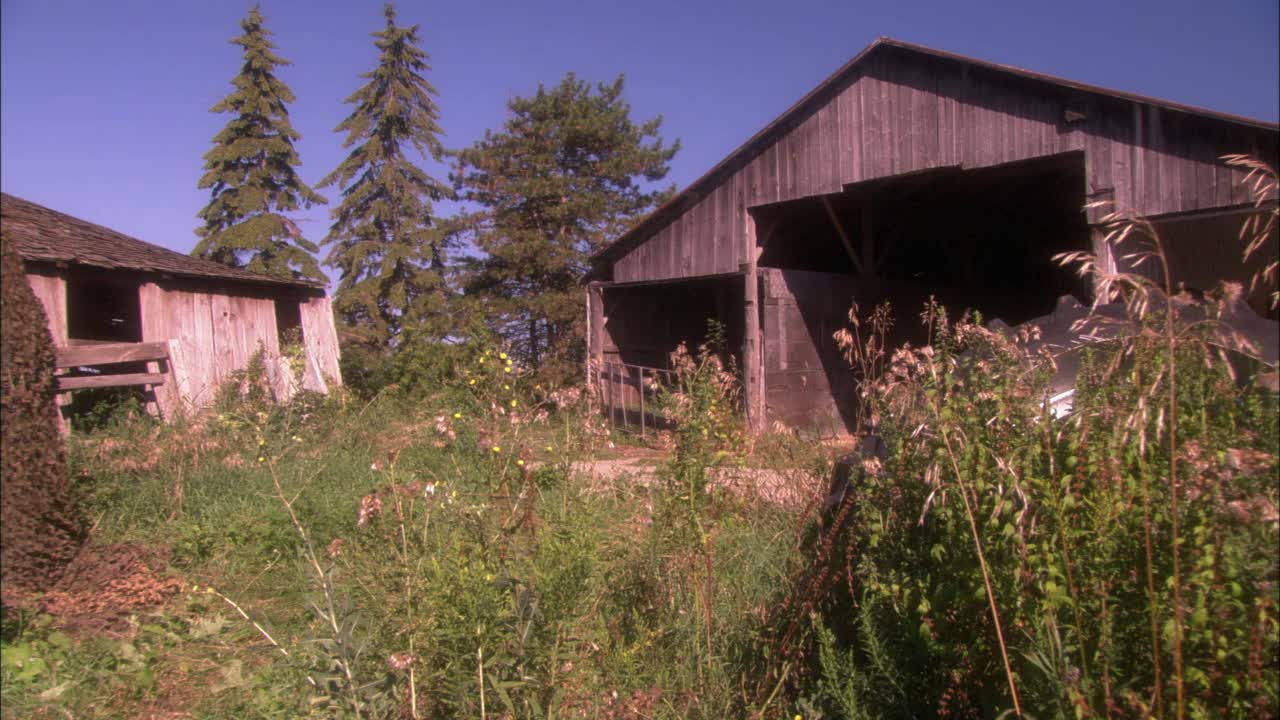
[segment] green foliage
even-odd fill
[[[290,63],[276,54],[256,4],[241,23],[243,34],[230,41],[243,49],[243,65],[232,83],[235,90],[211,108],[212,113],[232,113],[233,117],[213,139],[213,147],[205,154],[204,172],[197,187],[211,190],[211,201],[198,213],[204,225],[196,231],[200,238],[192,254],[229,265],[285,278],[324,279],[312,254],[317,250],[287,213],[327,201],[300,180],[295,169],[301,163],[293,145],[300,137],[291,125],[286,105],[295,99],[291,90],[275,76],[274,68]]]
[[[1171,357],[1159,313],[1153,313],[1141,328],[1089,353],[1077,381],[1074,409],[1068,418],[1054,419],[1044,401],[1051,370],[1048,359],[968,320],[951,326],[937,309],[926,313],[936,332],[932,346],[902,352],[868,392],[890,452],[885,461],[869,460],[845,501],[846,527],[836,559],[848,558],[853,608],[826,616],[826,628],[847,640],[865,686],[850,685],[859,707],[894,718],[949,713],[994,716],[1013,707],[984,576],[988,575],[1022,707],[1041,717],[1153,714],[1152,696],[1172,709],[1177,591],[1185,607],[1181,648],[1188,703],[1192,717],[1248,717],[1273,714],[1277,710],[1275,653],[1280,646],[1276,588],[1277,400],[1275,392],[1241,382],[1195,330],[1180,331]],[[1181,573],[1175,573],[1170,550],[1175,508],[1181,536]],[[1178,504],[1168,481],[1171,438],[1178,443]],[[1181,420],[1173,438],[1165,409],[1173,392]],[[880,693],[889,680],[904,691],[891,701]],[[848,704],[827,692],[829,712]],[[1170,383],[1171,358],[1176,358],[1176,386]],[[825,650],[820,665],[827,668],[835,656]]]
[[[72,401],[69,406],[72,429],[77,432],[89,432],[109,426],[137,422],[146,412],[140,389],[135,387],[128,388],[100,388],[76,391],[72,393]]]
[[[343,201],[333,212],[334,221],[324,243],[331,246],[325,262],[340,271],[334,306],[352,338],[374,347],[387,348],[403,343],[402,333],[413,332],[419,337],[442,338],[450,330],[449,293],[445,278],[446,243],[435,218],[432,203],[452,197],[451,189],[419,168],[408,153],[410,146],[422,157],[439,161],[443,156],[434,87],[422,76],[429,70],[427,55],[419,46],[418,26],[397,26],[393,6],[385,6],[386,28],[372,34],[380,54],[377,68],[361,75],[368,80],[345,101],[355,107],[335,130],[346,135],[343,146],[351,151],[338,167],[321,181],[321,186],[341,186]]]
[[[552,89],[540,87],[533,97],[511,99],[502,132],[489,131],[474,145],[457,153],[457,166],[452,177],[462,197],[479,208],[457,222],[461,235],[486,254],[471,265],[467,293],[477,299],[493,328],[529,365],[549,368],[562,375],[575,372],[583,355],[581,325],[584,297],[578,281],[587,268],[587,258],[670,195],[671,190],[652,189],[666,174],[680,143],[665,145],[659,134],[661,117],[637,125],[631,120],[629,106],[623,99],[623,78],[593,87],[571,73]]]
[[[72,505],[63,442],[56,417],[53,343],[42,306],[32,292],[24,274],[23,265],[7,237],[0,244],[0,403],[0,430],[3,434],[3,452],[0,457],[0,581],[4,585],[3,603],[8,606],[21,593],[49,589],[81,547],[81,522]]]
[[[689,495],[673,464],[651,485],[620,482],[592,487],[574,466],[598,439],[599,423],[575,390],[544,386],[498,344],[478,342],[456,346],[455,362],[432,393],[385,391],[369,402],[303,397],[283,406],[257,405],[236,389],[202,426],[116,423],[73,438],[72,461],[84,501],[99,520],[99,542],[166,544],[188,588],[185,601],[141,622],[165,627],[172,636],[139,629],[128,658],[117,645],[86,641],[58,659],[58,675],[5,683],[6,698],[28,715],[50,704],[45,693],[65,683],[56,702],[81,717],[113,717],[166,702],[164,687],[192,687],[181,708],[205,716],[401,717],[416,706],[419,716],[470,717],[494,717],[628,717],[626,708],[660,718],[736,716],[761,706],[754,689],[762,612],[799,559],[793,544],[775,541],[794,527],[793,513],[736,499],[705,476],[700,496]],[[731,402],[713,397],[730,380],[708,370],[683,386],[699,398],[685,415],[691,425],[730,428]],[[712,433],[691,437],[686,453],[714,459],[734,442]],[[42,642],[44,631],[30,623],[6,630],[5,649]],[[143,667],[153,674],[150,687],[134,686]],[[100,680],[106,668],[119,668],[118,678]]]

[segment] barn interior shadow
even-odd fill
[[[984,322],[998,318],[1013,326],[1051,311],[1058,297],[1069,293],[1086,300],[1089,290],[1084,281],[1052,259],[1057,253],[1090,248],[1090,236],[1085,214],[1083,157],[1078,152],[975,172],[949,169],[851,188],[838,195],[784,203],[756,210],[759,224],[770,228],[760,261],[764,278],[766,382],[771,411],[788,421],[822,419],[825,414],[838,419],[846,432],[856,433],[857,404],[852,370],[832,339],[836,331],[849,325],[848,312],[854,301],[864,315],[884,301],[891,305],[892,328],[886,339],[889,349],[930,340],[919,316],[931,298],[946,307],[953,320],[966,310],[976,311]]]

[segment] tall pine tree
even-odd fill
[[[445,151],[439,139],[437,92],[422,75],[429,70],[427,54],[419,47],[418,26],[398,27],[393,5],[385,6],[386,28],[372,34],[380,54],[377,68],[361,75],[368,81],[345,101],[356,107],[335,131],[348,133],[343,145],[351,152],[335,170],[323,179],[320,186],[341,185],[343,200],[333,213],[334,222],[324,242],[331,247],[325,263],[341,272],[334,305],[353,336],[373,346],[393,347],[404,332],[438,337],[446,333],[448,292],[445,276],[445,235],[438,229],[432,203],[452,196],[451,188],[420,169],[406,152],[411,146],[420,157],[440,161]]]
[[[312,253],[318,251],[286,213],[327,201],[300,180],[295,169],[300,163],[294,144],[300,137],[290,123],[286,104],[296,99],[290,89],[274,75],[274,69],[290,62],[276,55],[257,5],[241,23],[243,34],[230,41],[243,49],[243,65],[232,82],[235,90],[210,110],[235,115],[213,139],[213,146],[205,155],[204,173],[197,187],[211,189],[212,199],[198,214],[205,224],[196,233],[201,238],[192,253],[229,265],[278,276],[324,279]]]
[[[498,331],[533,365],[567,370],[580,361],[583,347],[583,294],[579,283],[591,255],[670,195],[672,188],[658,189],[652,185],[665,177],[680,142],[667,146],[659,135],[661,116],[638,125],[630,119],[630,107],[623,99],[623,78],[593,87],[571,73],[551,90],[541,86],[532,98],[515,98],[508,103],[508,117],[501,132],[488,132],[471,147],[458,153],[453,179],[463,198],[478,205],[478,210],[461,219],[467,238],[485,254],[475,261],[467,284],[468,295],[481,301],[484,312]]]

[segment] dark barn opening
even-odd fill
[[[1084,156],[1079,152],[974,171],[946,168],[873,183],[832,196],[804,199],[756,210],[761,224],[770,230],[759,264],[763,267],[858,276],[860,285],[879,288],[907,299],[935,297],[954,313],[973,308],[986,319],[1000,318],[1013,325],[1050,312],[1059,296],[1070,293],[1087,300],[1089,288],[1071,269],[1063,269],[1052,259],[1057,253],[1091,248],[1085,212]],[[918,306],[905,309],[918,315]]]
[[[1012,326],[1051,312],[1058,298],[1069,293],[1087,301],[1090,291],[1085,281],[1053,259],[1058,253],[1091,248],[1086,213],[1084,155],[1071,153],[974,171],[946,168],[862,184],[839,194],[801,199],[754,210],[761,231],[762,333],[765,338],[764,368],[769,414],[790,423],[852,429],[855,412],[850,370],[831,335],[848,324],[847,314],[854,300],[864,314],[886,300],[894,310],[890,346],[928,342],[919,314],[932,297],[954,317],[969,309],[979,313],[984,322],[999,318]]]
[[[745,336],[744,275],[737,273],[717,276],[648,283],[610,285],[602,288],[601,353],[597,379],[608,418],[613,425],[636,430],[671,427],[671,418],[663,416],[657,402],[659,387],[676,382],[672,356],[682,344],[694,358],[705,350],[717,356],[725,369],[741,378]]]
[[[722,361],[741,368],[741,352],[745,334],[743,308],[743,279],[740,274],[706,278],[608,287],[603,292],[606,339],[605,359],[648,368],[670,369],[670,356],[682,342],[692,354],[709,341],[713,322],[723,330],[723,346],[719,350]]]

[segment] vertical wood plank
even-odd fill
[[[47,328],[55,345],[60,346],[66,345],[68,337],[67,322],[67,303],[65,278],[60,274],[26,273],[26,279],[33,293],[40,302],[46,315]]]
[[[842,185],[863,180],[862,137],[865,131],[862,122],[861,95],[859,88],[863,81],[861,76],[843,92],[847,111],[842,115],[844,142],[845,165],[840,179]]]
[[[587,337],[588,353],[587,376],[588,388],[597,398],[599,393],[598,376],[603,358],[605,326],[603,307],[602,287],[600,283],[594,282],[589,284],[586,290],[587,300],[586,308],[587,318]]]
[[[185,329],[190,333],[182,338],[184,357],[192,368],[190,375],[191,394],[188,399],[197,409],[212,404],[220,380],[216,360],[219,350],[216,340],[213,297],[207,294],[198,292],[184,292],[184,301],[190,304],[190,311],[185,315],[191,319],[191,326]]]
[[[715,240],[712,252],[704,256],[708,261],[704,263],[697,273],[689,274],[707,274],[719,271],[719,268],[727,266],[732,262],[733,252],[731,245],[731,223],[729,216],[731,203],[730,198],[730,191],[728,185],[723,184],[712,193],[714,198]]]
[[[764,395],[765,389],[762,366],[761,341],[757,265],[754,259],[755,253],[748,253],[749,260],[743,265],[744,275],[744,299],[743,303],[745,331],[743,354],[743,366],[745,381],[745,403],[748,427],[753,433],[765,430],[764,407]],[[750,242],[754,244],[755,232],[753,219],[749,216],[745,219],[749,228],[747,234]]]
[[[238,344],[234,336],[231,320],[231,302],[228,296],[220,294],[208,294],[212,322],[213,338],[213,379],[215,386],[226,382],[240,359]]]
[[[299,306],[303,328],[304,346],[308,368],[308,375],[318,391],[327,392],[328,387],[342,384],[339,361],[339,350],[334,317],[330,300],[327,296],[311,297]]]
[[[154,282],[144,282],[139,287],[138,292],[141,321],[141,338],[142,342],[167,341],[170,335],[167,311],[167,293]],[[172,382],[171,361],[167,362],[163,368],[158,360],[146,363],[146,371],[153,374],[169,370],[169,382],[151,388],[155,399],[154,403],[148,402],[148,411],[158,415],[166,420],[170,420],[180,412],[181,398],[177,394],[177,386]]]

